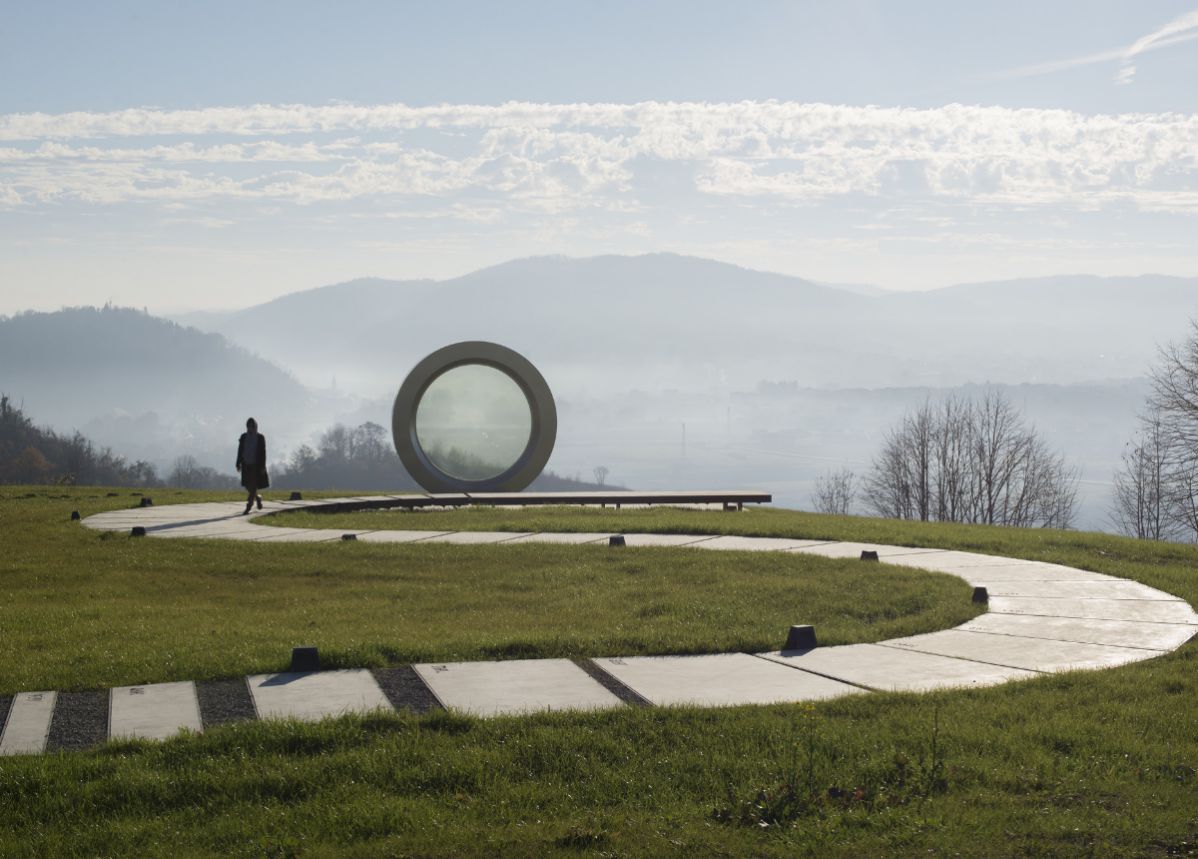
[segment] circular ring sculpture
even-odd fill
[[[517,492],[528,486],[542,471],[554,448],[557,426],[556,406],[547,382],[529,360],[505,346],[484,341],[464,341],[438,349],[415,365],[401,385],[393,405],[392,426],[395,448],[408,473],[429,492]],[[481,408],[494,400],[503,409],[507,424],[503,438],[494,438],[482,425],[476,430],[472,442],[486,444],[486,457],[469,449],[456,447],[452,417],[466,410]],[[455,375],[461,389],[463,381],[473,380],[475,386],[466,392],[452,390]],[[525,426],[528,434],[521,447]]]

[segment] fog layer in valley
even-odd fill
[[[154,460],[164,472],[181,453],[231,473],[234,442],[246,415],[255,414],[271,442],[274,461],[336,422],[389,424],[391,399],[409,369],[430,351],[458,340],[490,340],[515,348],[539,367],[558,399],[560,435],[549,468],[589,480],[598,465],[609,469],[607,482],[638,488],[762,488],[773,492],[777,505],[805,507],[817,475],[846,465],[862,474],[895,420],[927,399],[998,384],[1029,421],[1081,471],[1078,527],[1106,528],[1109,481],[1140,410],[1158,344],[1183,337],[1198,305],[1198,279],[1065,277],[968,285],[920,293],[887,293],[855,285],[843,288],[691,258],[655,254],[641,257],[541,258],[516,261],[445,282],[362,280],[294,294],[244,311],[181,315],[174,324],[130,311],[85,311],[17,316],[0,322],[0,386],[36,420],[66,431],[77,428],[131,458]]]

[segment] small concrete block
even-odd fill
[[[764,704],[818,700],[863,692],[860,688],[816,675],[797,671],[754,656],[733,653],[695,656],[622,657],[595,659],[595,663],[650,702],[659,705],[729,706],[747,704]]]
[[[760,654],[764,658],[792,667],[881,691],[926,691],[934,689],[993,685],[1016,679],[1024,679],[1037,676],[1037,672],[873,644],[857,644],[818,649],[803,653],[780,653]]]
[[[879,555],[877,550],[862,550],[860,554],[859,559],[863,561],[870,561],[875,562],[879,561]]]
[[[5,724],[0,735],[0,755],[37,754],[44,752],[57,696],[55,691],[18,693],[14,698]]]
[[[321,668],[318,648],[314,646],[300,646],[292,649],[290,668],[290,672],[306,672],[317,671]]]
[[[303,496],[301,492],[297,491],[292,491],[289,497],[289,501],[299,501],[303,500]]]
[[[344,542],[353,541],[357,541],[358,537],[357,533],[343,533],[341,536],[341,540]]]
[[[70,521],[80,521],[80,514],[77,510],[71,512],[70,517]]]
[[[1186,602],[1178,600],[1078,599],[1026,597],[996,597],[990,600],[990,611],[1018,614],[1064,617],[1146,621],[1164,623],[1198,624],[1198,617]]]
[[[149,497],[142,497],[139,506],[144,508],[149,507],[153,507],[154,501]]]
[[[461,545],[487,545],[507,542],[528,535],[529,532],[495,532],[473,531],[461,531],[448,533],[437,537],[431,538],[424,542],[433,543],[443,543]]]
[[[783,650],[788,651],[809,650],[818,646],[814,627],[810,625],[791,625]]]
[[[368,669],[301,673],[292,672],[249,676],[247,681],[259,718],[292,718],[308,721],[351,713],[366,713],[381,709],[393,709]]]
[[[999,635],[954,629],[886,641],[881,646],[902,648],[1035,671],[1054,672],[1077,669],[1105,668],[1159,656],[1159,651],[1139,648],[1129,648],[1006,635]]]
[[[543,659],[415,665],[415,670],[445,707],[481,716],[496,716],[547,710],[593,710],[622,707],[624,703],[568,659]]]
[[[624,535],[613,535],[609,537],[608,543],[609,547],[626,547],[626,540]]]
[[[145,537],[147,534],[147,530],[145,526],[138,525],[131,528],[130,536],[135,537]]]
[[[987,587],[979,585],[974,587],[972,594],[971,601],[976,604],[986,604],[989,600],[989,593]]]
[[[1049,617],[988,612],[969,621],[957,629],[1000,634],[1127,647],[1136,647],[1167,651],[1177,648],[1198,633],[1198,627],[1185,624],[1169,624],[1135,621]]]
[[[110,693],[109,738],[126,737],[164,740],[184,729],[200,733],[202,726],[197,695],[194,682],[178,682],[113,688]]]

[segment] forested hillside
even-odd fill
[[[39,484],[51,483],[105,485],[151,486],[158,483],[155,467],[144,461],[129,463],[106,448],[97,449],[91,441],[78,432],[68,436],[59,435],[51,430],[37,427],[6,395],[0,395],[0,483]]]

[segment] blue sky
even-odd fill
[[[892,288],[928,288],[964,281],[1073,272],[1198,274],[1198,2],[692,3],[105,3],[9,4],[0,26],[0,278],[0,312],[109,301],[159,309],[244,306],[287,292],[359,276],[445,277],[521,255],[677,251],[828,281],[868,281]]]

